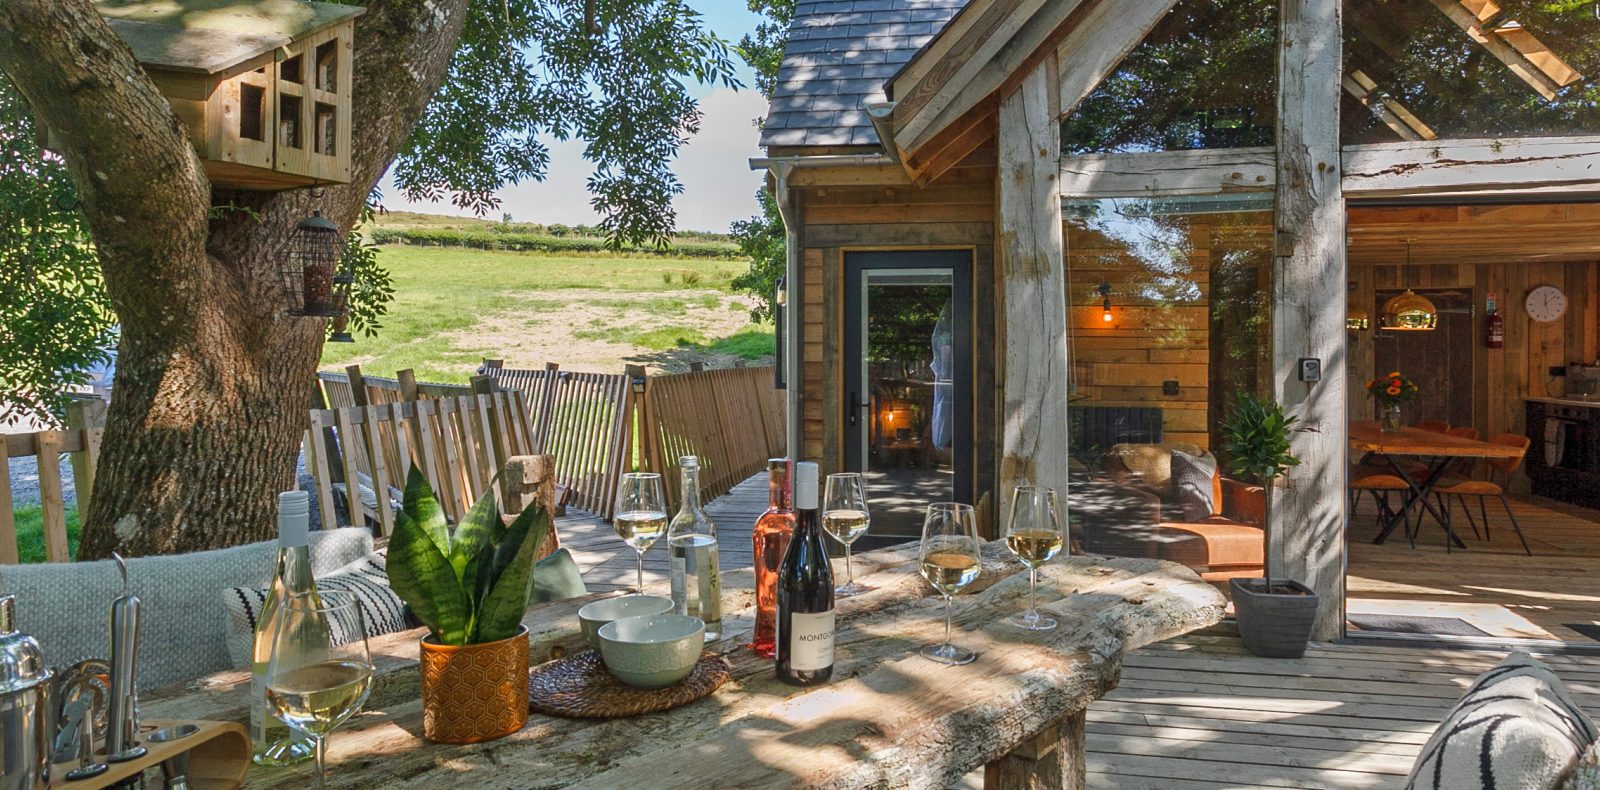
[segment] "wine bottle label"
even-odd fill
[[[834,663],[834,642],[835,612],[830,610],[822,613],[792,613],[791,618],[791,629],[787,636],[790,641],[790,668],[797,671],[815,671],[830,668]]]

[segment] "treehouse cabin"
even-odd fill
[[[96,7],[138,58],[184,124],[214,186],[251,190],[276,190],[331,183],[347,183],[350,177],[351,92],[354,21],[364,10],[355,6],[297,0],[97,0]]]
[[[924,502],[951,499],[975,504],[987,535],[1003,529],[1014,485],[1026,480],[1061,490],[1074,551],[1176,559],[1217,583],[1272,567],[1320,593],[1319,638],[1398,631],[1441,638],[1525,638],[1600,643],[1600,584],[1600,261],[1600,20],[1594,2],[1551,4],[1517,0],[844,0],[799,3],[762,136],[765,169],[789,233],[783,360],[790,404],[790,447],[832,469],[866,472],[874,517],[867,541],[914,538]],[[1272,398],[1297,418],[1291,446],[1301,463],[1268,492],[1230,470],[1224,421],[1243,394]],[[1390,372],[1402,372],[1417,389],[1399,388],[1404,434],[1380,431]],[[1262,528],[1271,523],[1283,537],[1268,549]]]

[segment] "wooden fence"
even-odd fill
[[[72,560],[66,526],[66,508],[59,466],[61,454],[70,454],[80,524],[88,511],[103,433],[105,404],[98,400],[81,400],[69,404],[67,427],[63,430],[0,435],[0,564],[16,564],[20,561],[14,501],[10,481],[10,458],[36,457],[45,560],[51,562],[66,562]]]
[[[414,465],[427,477],[447,517],[455,522],[488,490],[495,475],[514,456],[533,454],[530,423],[522,397],[512,391],[312,410],[305,443],[307,465],[317,482],[315,486],[323,528],[335,528],[335,494],[342,494],[353,524],[365,518],[375,522],[380,536],[392,533],[395,506],[400,500],[410,468]]]
[[[613,515],[615,486],[622,473],[637,468],[662,472],[670,508],[678,506],[680,457],[696,455],[701,463],[701,497],[708,499],[723,495],[739,482],[763,469],[766,459],[785,454],[783,393],[773,389],[771,367],[741,368],[652,376],[636,365],[623,374],[603,374],[562,371],[554,363],[541,370],[506,369],[493,360],[486,360],[486,372],[500,388],[518,390],[527,398],[535,430],[534,451],[555,456],[557,482],[568,490],[569,503],[609,519]]]
[[[416,381],[410,370],[401,370],[397,379],[364,375],[358,365],[347,366],[345,373],[318,372],[319,394],[327,408],[338,408],[415,401],[420,397],[435,398],[454,397],[473,394],[474,390],[470,386]],[[359,387],[352,387],[352,380],[360,383]]]

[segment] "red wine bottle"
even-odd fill
[[[796,525],[779,570],[777,595],[776,674],[779,679],[792,685],[808,686],[823,683],[831,678],[834,662],[834,584],[828,554],[824,543],[818,506],[818,468],[815,463],[804,462],[794,465],[794,498]]]

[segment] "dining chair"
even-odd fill
[[[1452,477],[1468,478],[1475,459],[1463,457],[1450,462],[1441,472],[1441,486],[1450,481]],[[1447,435],[1458,438],[1477,440],[1479,436],[1477,429],[1469,426],[1458,426],[1442,431]],[[1435,487],[1434,492],[1435,499],[1440,510],[1448,520],[1450,511],[1444,495]],[[1426,508],[1418,508],[1416,520],[1418,529]],[[1475,538],[1483,539],[1479,536],[1477,524],[1469,518]]]
[[[1484,501],[1491,496],[1499,499],[1526,553],[1532,557],[1531,549],[1509,504],[1505,489],[1511,477],[1523,463],[1531,443],[1528,437],[1515,434],[1495,434],[1486,440],[1491,443],[1516,448],[1519,452],[1514,458],[1496,459],[1486,459],[1489,471],[1487,480],[1464,479],[1444,482],[1433,490],[1442,497],[1454,496],[1459,500],[1477,536],[1477,527],[1466,499],[1470,495],[1478,498],[1480,516],[1484,522],[1483,538],[1486,542],[1490,539],[1488,519]],[[1447,503],[1445,509],[1448,519],[1450,511]]]
[[[1439,433],[1447,433],[1451,428],[1450,424],[1446,421],[1434,421],[1426,420],[1415,423],[1413,427],[1422,430]]]
[[[1399,494],[1403,500],[1410,487],[1402,477],[1358,464],[1350,468],[1348,479],[1349,512],[1354,515],[1363,493],[1370,493],[1378,511],[1376,522],[1381,531],[1383,524],[1396,516],[1397,512],[1390,504],[1390,494]],[[1415,549],[1415,534],[1408,518],[1406,524],[1406,536],[1411,547]]]

